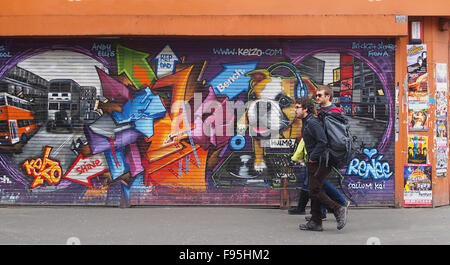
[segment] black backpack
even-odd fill
[[[324,127],[324,130],[328,140],[328,144],[325,156],[327,166],[331,165],[338,169],[346,167],[351,161],[355,156],[357,152],[354,147],[355,146],[353,137],[350,132],[350,126],[348,118],[342,114],[337,112],[329,111],[321,111],[318,116]]]

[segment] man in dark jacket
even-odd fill
[[[322,112],[326,113],[331,112],[335,112],[343,115],[343,109],[339,107],[332,103],[333,95],[333,89],[329,86],[322,85],[318,87],[316,95],[316,100],[319,105],[318,114],[319,119],[322,119],[321,114]],[[327,194],[331,199],[340,204],[346,207],[348,207],[350,203],[341,192],[340,192],[330,183],[325,180],[325,190]]]
[[[331,171],[331,168],[326,166],[322,156],[326,149],[327,145],[327,138],[321,122],[313,114],[315,111],[315,105],[311,99],[305,97],[296,99],[295,113],[297,117],[302,119],[302,135],[304,140],[307,153],[307,165],[311,204],[311,220],[305,224],[302,224],[298,227],[302,230],[322,231],[321,205],[333,211],[338,224],[337,227],[340,231],[345,225],[347,220],[347,208],[338,204],[329,198],[323,191],[323,187],[325,179]]]

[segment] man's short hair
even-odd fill
[[[323,85],[318,87],[317,92],[322,91],[324,91],[325,95],[329,95],[330,97],[330,101],[332,101],[333,97],[333,90],[330,86],[326,85]]]
[[[308,113],[315,114],[316,112],[316,108],[314,103],[311,98],[305,97],[301,97],[296,99],[296,104],[303,106],[301,107],[308,110]]]

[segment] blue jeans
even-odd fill
[[[324,192],[334,201],[343,206],[345,206],[347,202],[347,201],[340,191],[336,189],[336,187],[332,184],[329,181],[325,180],[323,188]]]
[[[327,180],[325,180],[324,183],[323,190],[332,200],[341,205],[344,206],[346,205],[347,201],[343,194],[331,183]],[[305,170],[304,178],[303,179],[303,186],[302,184],[303,189],[308,190],[309,190],[308,183],[308,177],[306,173],[307,171]],[[322,208],[322,214],[326,214],[327,212],[325,208]]]

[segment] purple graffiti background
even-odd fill
[[[189,79],[190,84],[195,82],[197,91],[206,96],[208,92],[208,83],[225,71],[224,65],[257,62],[256,69],[265,69],[278,62],[286,62],[299,67],[317,54],[343,54],[351,56],[366,65],[370,73],[374,73],[380,85],[377,90],[381,90],[386,107],[386,114],[383,118],[381,131],[374,132],[377,143],[361,143],[361,148],[375,149],[389,165],[392,173],[394,169],[394,74],[395,43],[393,39],[366,38],[259,39],[235,39],[141,38],[100,39],[88,38],[45,39],[29,39],[6,38],[0,40],[0,45],[4,47],[11,56],[10,58],[0,58],[0,80],[6,80],[8,72],[20,63],[42,53],[56,50],[74,52],[88,56],[107,68],[110,75],[117,79],[118,73],[117,54],[106,56],[93,47],[100,44],[110,46],[112,51],[116,51],[117,44],[149,55],[146,60],[155,73],[157,65],[154,60],[167,45],[180,60],[176,62],[178,72],[193,64],[200,68],[199,75]],[[57,186],[44,185],[34,189],[29,188],[33,178],[25,173],[22,167],[23,160],[17,161],[17,155],[0,150],[0,175],[5,176],[4,181],[0,182],[0,204],[83,204],[118,205],[124,203],[134,205],[173,204],[247,204],[278,205],[283,188],[282,183],[275,181],[274,177],[255,178],[253,182],[242,178],[233,179],[230,174],[240,167],[246,167],[241,163],[246,156],[253,156],[254,151],[253,140],[248,131],[244,134],[245,144],[240,150],[234,150],[227,141],[224,145],[218,146],[210,145],[206,161],[208,165],[203,172],[195,171],[194,153],[179,162],[180,170],[204,179],[204,188],[200,190],[160,185],[148,181],[148,173],[137,174],[128,179],[108,180],[93,177],[91,187],[64,178]],[[394,205],[394,176],[384,180],[363,179],[359,176],[347,176],[343,174],[343,182],[339,186],[351,199],[356,205]],[[265,156],[273,171],[282,167],[293,152],[293,148],[287,149],[265,148]],[[288,181],[288,192],[292,202],[295,198],[302,179],[301,168],[292,168],[288,173],[296,177]],[[368,129],[367,124],[367,119],[358,121],[356,133],[361,140]],[[231,100],[245,102],[249,100],[248,87],[243,87],[243,92]],[[142,137],[135,141],[141,155],[145,153],[142,147],[146,143]],[[42,147],[38,146],[32,158],[41,156]],[[76,159],[69,160],[63,170],[69,168]],[[369,159],[361,154],[360,160]],[[185,140],[185,145],[189,147],[191,143]],[[160,131],[155,130],[153,134],[158,135]],[[217,95],[221,100],[225,95]],[[86,70],[96,72],[95,68]],[[290,73],[281,72],[284,76]]]

